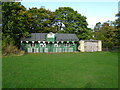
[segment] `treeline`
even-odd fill
[[[97,23],[96,24],[94,28],[94,39],[98,40],[102,40],[103,45],[101,46],[107,50],[111,49],[110,50],[117,48],[118,48],[119,44],[120,34],[120,29],[119,29],[117,20],[115,21],[108,21],[103,23],[99,22]]]
[[[87,18],[76,11],[75,11],[70,7],[60,7],[54,11],[47,10],[44,8],[39,8],[33,7],[35,8],[29,8],[29,10],[26,9],[21,3],[17,2],[2,2],[2,40],[3,52],[11,51],[13,49],[9,49],[12,47],[13,48],[19,48],[19,41],[21,37],[28,37],[30,33],[47,33],[51,32],[58,33],[75,33],[78,37],[80,40],[97,39],[102,40],[103,42],[103,46],[107,48],[110,48],[118,45],[118,37],[119,37],[118,33],[117,33],[119,29],[116,26],[118,22],[119,21],[113,21],[115,22],[111,24],[111,22],[105,22],[104,24],[98,23],[96,25],[93,31],[92,29],[87,27],[88,24],[86,20]],[[94,38],[93,36],[94,34]]]

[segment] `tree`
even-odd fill
[[[112,48],[113,47],[115,43],[114,44],[115,31],[114,33],[115,29],[114,23],[109,21],[110,22],[104,22],[103,24],[99,23],[100,24],[97,23],[94,29],[95,33],[94,31],[95,39],[100,40],[102,40],[103,44],[103,47],[106,48]],[[97,28],[99,24],[99,29],[96,30],[96,26]]]
[[[101,22],[100,22],[96,23],[96,24],[94,28],[94,32],[96,32],[100,30],[101,26]]]
[[[120,12],[117,14],[115,15],[119,18],[117,19],[116,20],[116,26],[115,35],[116,33],[115,38],[116,46],[120,46]]]
[[[0,0],[0,24],[2,24],[2,4]]]
[[[33,17],[31,15],[28,11],[27,12],[25,7],[20,4],[22,3],[14,2],[3,2],[2,5],[2,26],[3,38],[5,35],[5,37],[9,36],[9,38],[11,38],[16,42],[13,44],[18,45],[19,43],[19,41],[20,37],[24,37],[28,36],[29,32],[31,26],[30,23],[32,20],[31,18]]]
[[[61,7],[57,9],[56,10],[55,12],[56,16],[54,22],[54,27],[57,27],[57,32],[66,33],[75,33],[78,37],[80,39],[90,39],[91,37],[91,35],[90,30],[92,29],[87,28],[87,24],[88,25],[86,21],[86,17],[84,16],[83,16],[76,11],[75,12],[72,8],[68,7]]]
[[[55,17],[55,16],[54,12],[52,12],[43,8],[38,8],[40,9],[34,8],[32,8],[28,10],[30,14],[31,12],[32,16],[32,20],[33,19],[32,23],[31,32],[34,33],[42,33],[55,32],[55,27],[52,27],[52,23]]]

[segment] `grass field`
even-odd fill
[[[28,54],[21,56],[17,56],[3,57],[3,82],[2,81],[3,88],[117,88],[118,86],[118,58],[117,53],[105,52],[97,52],[95,53],[67,53],[49,54],[45,53],[33,54]]]

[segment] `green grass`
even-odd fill
[[[118,86],[118,60],[117,53],[105,52],[96,52],[94,53],[65,53],[49,54],[45,53],[33,54],[28,54],[21,56],[16,56],[4,57],[3,60],[3,67],[2,65],[3,71],[3,83],[2,81],[3,88],[117,88]]]

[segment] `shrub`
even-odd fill
[[[10,45],[6,45],[8,46],[4,46],[2,49],[2,55],[5,56],[13,54],[14,55],[23,55],[24,53],[24,51],[19,50],[16,46]]]
[[[10,35],[4,35],[3,33],[2,38],[2,54],[3,56],[12,55],[10,54],[15,55],[23,55],[24,53],[24,51],[19,50],[17,46],[15,46],[15,42],[13,38],[10,37]]]

